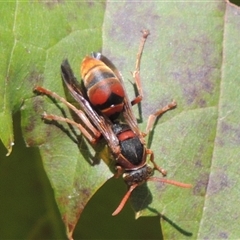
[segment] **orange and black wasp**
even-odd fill
[[[157,118],[167,111],[176,107],[176,102],[174,101],[150,115],[148,121],[145,133],[141,132],[138,126],[136,117],[133,112],[132,105],[139,103],[142,99],[142,88],[140,78],[140,62],[145,42],[149,34],[147,29],[142,32],[142,38],[137,56],[136,67],[133,75],[138,91],[138,96],[130,102],[124,86],[123,79],[119,71],[109,59],[100,53],[92,53],[92,55],[84,58],[81,65],[81,73],[83,82],[83,86],[77,81],[69,64],[68,60],[64,60],[61,66],[61,72],[62,78],[69,91],[73,97],[79,104],[81,109],[76,108],[64,98],[49,90],[39,86],[35,87],[35,91],[52,97],[60,101],[76,113],[82,123],[76,122],[70,119],[59,116],[44,113],[43,118],[47,120],[60,121],[66,122],[78,128],[83,135],[88,139],[90,143],[96,143],[100,137],[104,137],[112,154],[115,161],[116,170],[115,177],[123,176],[124,180],[128,186],[128,190],[117,208],[112,215],[116,215],[121,211],[132,192],[136,187],[149,180],[163,182],[186,188],[190,188],[191,184],[186,184],[163,178],[152,178],[154,170],[158,170],[165,177],[166,171],[158,166],[154,160],[154,155],[152,150],[147,148],[144,138],[152,128]],[[153,167],[147,164],[148,157],[152,163]],[[123,120],[119,120],[121,115]]]

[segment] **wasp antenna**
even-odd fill
[[[173,185],[184,188],[192,188],[192,185],[191,184],[187,184],[183,183],[168,179],[160,178],[152,177],[147,180],[149,181],[161,182]]]
[[[132,192],[138,185],[139,184],[135,184],[131,186],[130,187],[129,189],[123,198],[119,205],[116,209],[112,214],[112,216],[115,216],[122,210],[130,196]]]

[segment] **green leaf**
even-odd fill
[[[78,132],[63,124],[49,124],[41,120],[41,114],[45,112],[60,115],[64,113],[71,118],[71,114],[66,107],[44,96],[35,96],[32,91],[34,86],[41,85],[65,97],[60,75],[60,63],[67,57],[79,80],[79,66],[83,57],[93,51],[103,50],[104,55],[110,58],[123,74],[130,100],[134,98],[131,73],[134,69],[137,50],[141,35],[140,30],[147,27],[151,32],[142,57],[141,74],[144,96],[139,108],[134,106],[135,114],[140,117],[140,129],[145,130],[148,115],[175,99],[179,105],[176,109],[165,114],[157,123],[154,130],[147,139],[148,145],[154,152],[156,162],[167,171],[169,179],[192,184],[193,189],[183,189],[156,182],[149,182],[135,190],[131,198],[131,202],[137,217],[158,215],[163,233],[167,239],[200,238],[235,238],[239,236],[238,192],[239,181],[238,174],[239,138],[239,86],[238,82],[240,57],[239,52],[239,21],[240,9],[226,2],[143,2],[109,2],[106,6],[102,3],[80,2],[16,2],[2,3],[0,11],[2,18],[0,41],[1,57],[0,94],[0,135],[3,143],[10,154],[13,143],[12,115],[22,106],[22,129],[27,146],[38,146],[42,156],[44,167],[53,188],[56,200],[67,229],[68,237],[71,237],[80,214],[91,197],[112,174],[108,166],[108,153],[102,144],[98,147],[90,146],[84,138],[79,138]],[[99,162],[92,167],[91,163],[95,153],[99,154]],[[156,172],[155,177],[162,177]]]
[[[80,56],[80,59],[94,47],[101,48],[101,28],[103,17],[104,3],[98,3],[92,4],[87,2],[73,3],[69,4],[49,2],[36,3],[32,2],[6,2],[1,4],[1,16],[5,16],[1,26],[1,53],[0,110],[1,108],[0,117],[1,124],[0,131],[0,135],[4,145],[8,150],[9,155],[14,141],[11,116],[14,112],[18,111],[24,99],[29,98],[32,94],[32,89],[34,85],[43,83],[43,78],[48,77],[48,80],[53,81],[53,74],[59,72],[59,65],[64,57],[69,56],[74,53],[76,58]],[[47,68],[52,70],[49,74],[43,75]],[[88,20],[92,13],[96,17],[90,21]],[[66,46],[71,46],[72,51],[66,48]],[[61,44],[65,43],[65,48],[61,48]],[[54,56],[54,62],[48,62],[51,61]],[[89,36],[88,40],[85,36]]]
[[[179,2],[144,2],[128,3],[108,4],[105,16],[108,20],[104,25],[105,29],[103,37],[103,52],[113,60],[122,71],[125,78],[128,92],[131,92],[132,85],[126,80],[131,79],[129,72],[134,70],[134,56],[137,51],[137,44],[139,40],[139,31],[144,28],[151,29],[151,34],[147,42],[142,60],[141,75],[144,92],[144,99],[141,105],[143,123],[139,126],[144,129],[147,118],[153,111],[174,99],[179,103],[177,109],[167,113],[158,121],[150,140],[150,148],[154,150],[156,162],[168,171],[168,178],[187,183],[193,184],[193,189],[181,189],[174,186],[150,182],[132,196],[132,203],[136,213],[136,217],[143,216],[157,215],[163,216],[161,223],[164,235],[168,239],[177,239],[190,236],[194,239],[199,238],[237,238],[239,234],[238,222],[240,215],[236,212],[239,193],[238,189],[239,181],[237,174],[239,154],[239,86],[239,41],[240,37],[239,24],[239,8],[223,1],[216,2],[193,2],[189,3]]]
[[[37,85],[43,85],[63,95],[60,73],[60,64],[67,56],[78,74],[77,67],[80,63],[82,58],[92,50],[101,48],[101,31],[104,9],[104,3],[77,2],[69,4],[65,3],[43,2],[39,3],[29,2],[16,2],[1,5],[2,16],[9,16],[6,20],[9,25],[1,25],[3,34],[1,36],[2,40],[3,60],[1,82],[1,111],[0,116],[1,126],[0,131],[2,140],[10,154],[13,141],[12,119],[12,113],[18,110],[25,100],[22,110],[22,125],[24,137],[28,146],[39,146],[42,156],[45,169],[52,185],[59,208],[67,228],[67,233],[70,238],[83,207],[96,190],[106,179],[99,175],[99,182],[91,181],[92,176],[83,173],[94,170],[80,153],[77,145],[59,129],[52,125],[46,125],[41,119],[41,114],[49,108],[44,108],[46,99],[39,97],[34,97],[33,88]],[[108,167],[102,161],[98,166],[104,173]],[[56,105],[48,101],[52,105],[52,109],[56,109]],[[94,18],[89,20],[92,14]]]

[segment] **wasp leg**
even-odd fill
[[[145,133],[142,134],[145,136],[152,130],[152,129],[154,125],[154,124],[159,116],[163,114],[169,110],[174,109],[177,105],[177,103],[173,100],[172,102],[161,109],[158,110],[154,113],[149,116],[146,129]]]
[[[114,175],[115,178],[119,178],[124,172],[124,169],[120,166],[116,166],[115,170],[116,168],[116,171]]]
[[[163,176],[166,176],[167,175],[167,171],[162,168],[158,166],[154,160],[154,154],[152,150],[151,149],[147,149],[147,154],[151,155],[150,156],[150,160],[153,164],[154,165],[154,169],[158,170],[161,174],[162,173]]]
[[[88,119],[84,112],[77,108],[62,97],[61,97],[57,94],[56,93],[42,87],[37,86],[34,90],[35,91],[46,95],[58,100],[64,104],[70,109],[76,113],[79,118],[80,118],[87,128],[88,129],[85,128],[80,124],[74,121],[67,118],[62,117],[54,115],[43,113],[43,118],[47,120],[60,121],[68,123],[72,125],[73,126],[77,127],[90,142],[95,143],[101,135],[100,133],[92,124]],[[92,134],[89,133],[90,130]]]
[[[131,185],[128,190],[127,192],[121,201],[119,205],[116,209],[112,214],[112,216],[114,216],[120,213],[123,208],[124,207],[132,192],[138,185],[139,184],[133,184],[135,185]]]
[[[65,122],[72,125],[73,126],[77,127],[82,134],[93,144],[97,142],[98,138],[99,137],[93,137],[81,124],[74,121],[70,119],[55,115],[44,113],[43,113],[42,117],[44,120],[60,122]]]
[[[131,102],[132,105],[134,105],[140,102],[141,102],[142,98],[143,98],[143,94],[141,82],[140,77],[140,67],[141,59],[145,43],[147,38],[150,33],[149,30],[142,30],[142,36],[139,48],[137,55],[136,65],[135,70],[132,75],[133,75],[138,92],[138,96],[134,99]]]

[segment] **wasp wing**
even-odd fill
[[[66,59],[62,62],[61,67],[61,72],[62,78],[69,91],[73,97],[79,104],[82,109],[90,120],[103,136],[104,137],[113,153],[115,153],[119,151],[119,141],[112,129],[112,123],[108,119],[103,116],[100,116],[92,107],[89,102],[84,96],[81,90],[80,84],[79,84],[74,75],[69,63],[67,59]]]

